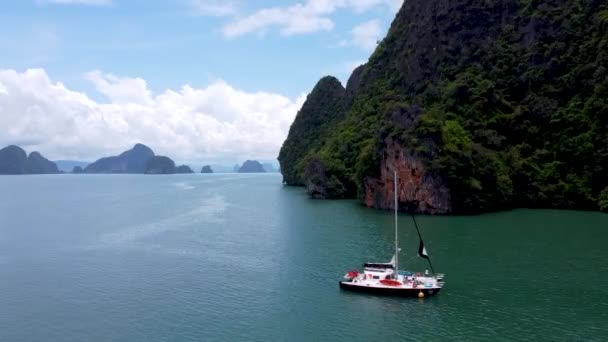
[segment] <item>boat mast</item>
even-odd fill
[[[395,230],[395,266],[394,264],[395,270],[395,279],[397,278],[398,272],[398,254],[399,250],[398,245],[398,204],[397,191],[398,185],[397,187],[398,179],[397,173],[398,172],[394,171],[394,208]]]

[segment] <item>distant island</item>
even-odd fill
[[[253,160],[248,160],[243,163],[243,165],[239,167],[238,172],[239,173],[265,173],[266,171],[263,166],[259,161]]]
[[[122,153],[118,156],[104,157],[87,166],[84,170],[85,173],[115,173],[138,174],[188,174],[193,173],[192,169],[186,165],[176,166],[174,161],[170,158],[165,156],[157,156],[152,149],[145,145],[138,143],[131,149]]]
[[[0,175],[19,174],[57,174],[61,173],[84,174],[147,174],[151,175],[164,174],[193,174],[194,172],[189,165],[177,165],[169,156],[159,156],[149,147],[138,142],[132,148],[114,156],[109,156],[100,158],[91,163],[83,161],[69,160],[58,160],[54,162],[45,158],[38,152],[33,152],[28,155],[21,147],[14,145],[8,146],[0,150]],[[242,165],[236,164],[232,167],[223,165],[204,165],[200,172],[204,174],[214,173],[218,168],[220,173],[228,172],[243,173],[274,173],[279,172],[270,161],[262,163],[257,160],[246,160]]]
[[[194,173],[192,169],[189,166],[185,165],[179,165],[181,166],[177,166],[175,170],[175,173],[180,174],[190,174]]]
[[[36,174],[58,174],[60,172],[56,164],[45,158],[38,152],[30,152],[29,157],[22,148],[14,145],[10,145],[0,150],[0,174],[7,175]]]
[[[106,157],[99,159],[87,166],[84,170],[85,173],[131,173],[135,174],[148,173],[148,164],[155,155],[152,149],[142,144],[137,144],[131,149],[124,152],[117,156]]]
[[[176,166],[173,160],[165,156],[157,156],[152,149],[145,145],[138,143],[128,150],[116,156],[104,157],[99,159],[92,163],[64,160],[53,162],[45,158],[38,152],[33,152],[28,155],[21,147],[14,145],[8,146],[0,150],[0,175],[41,174],[57,174],[70,172],[70,165],[72,174],[193,174],[193,170],[187,165]],[[62,164],[62,170],[58,167],[57,163]]]
[[[79,167],[84,170],[90,163],[90,162],[71,160],[54,160],[53,162],[56,164],[60,172],[68,173],[73,172],[73,170],[77,167]]]

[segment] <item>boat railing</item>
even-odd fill
[[[445,277],[445,274],[441,273],[429,273],[427,274],[423,274],[423,277],[429,277],[434,278],[441,279]]]

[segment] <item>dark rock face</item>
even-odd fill
[[[72,171],[73,174],[79,174],[84,173],[84,171],[82,167],[80,166],[75,166]]]
[[[0,150],[0,174],[10,175],[25,174],[27,170],[27,156],[25,151],[19,147],[14,145],[10,145]]]
[[[213,171],[210,165],[206,165],[202,167],[201,172],[202,173],[208,174],[213,173]]]
[[[380,169],[380,175],[376,177],[369,177],[364,180],[364,192],[363,201],[365,206],[384,209],[394,209],[394,171],[397,171],[398,181],[398,206],[403,209],[410,208],[415,211],[430,214],[446,214],[452,211],[449,190],[442,179],[428,170],[423,159],[404,148],[399,144],[389,139],[383,151]]]
[[[181,165],[177,167],[176,166],[175,173],[180,174],[190,174],[194,173],[193,171],[189,166],[185,165]]]
[[[344,117],[346,110],[346,91],[340,82],[335,77],[327,76],[320,80],[308,96],[290,128],[289,134],[280,151],[278,158],[284,182],[289,185],[304,185],[302,163],[307,151],[322,144],[326,136],[337,122]]]
[[[145,169],[145,174],[175,174],[176,170],[175,163],[170,158],[163,156],[155,156],[148,160]]]
[[[148,161],[154,157],[154,152],[148,147],[142,144],[136,144],[132,149],[122,153],[119,156],[115,156],[102,158],[87,166],[84,171],[87,173],[145,173]]]
[[[24,150],[17,146],[12,145],[0,150],[0,174],[12,174],[16,175],[21,174],[57,174],[59,171],[56,164],[43,157],[39,152],[32,152],[28,157]]]
[[[42,156],[39,152],[31,152],[28,158],[27,165],[27,169],[26,173],[31,174],[55,174],[59,173],[58,167],[55,163],[50,161]]]
[[[319,199],[334,199],[343,198],[347,190],[339,179],[333,174],[329,173],[322,161],[319,158],[313,157],[307,160],[304,176],[306,182],[305,186],[308,193],[312,198]]]
[[[361,82],[362,76],[365,70],[365,65],[361,65],[355,69],[349,78],[347,82],[346,91],[346,103],[347,107],[351,107],[350,106],[358,94],[361,86]]]
[[[264,169],[263,165],[257,161],[253,160],[248,160],[243,163],[243,165],[239,168],[238,172],[241,173],[263,173],[267,172]]]

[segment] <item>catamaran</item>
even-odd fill
[[[427,260],[431,269],[431,274],[426,269],[424,273],[416,273],[404,270],[399,270],[398,259],[400,249],[398,243],[398,210],[397,187],[398,181],[396,171],[394,174],[394,188],[395,200],[394,204],[395,212],[395,250],[392,259],[387,263],[376,263],[372,262],[363,264],[363,272],[356,270],[348,272],[344,277],[345,280],[339,281],[340,288],[346,290],[386,295],[422,297],[435,295],[440,291],[444,285],[444,274],[435,273],[424,244],[414,216],[412,218],[420,240],[418,251],[418,255]]]

